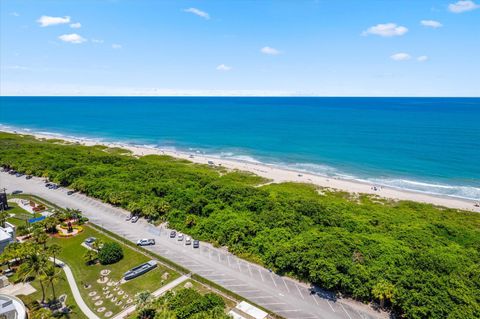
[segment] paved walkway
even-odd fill
[[[75,280],[72,272],[69,266],[62,261],[56,258],[55,262],[58,266],[64,270],[74,298],[80,310],[84,313],[87,318],[92,319],[100,319],[86,304],[83,299],[78,288],[77,284]],[[53,262],[53,258],[49,259]]]
[[[158,297],[160,296],[171,289],[172,289],[183,282],[189,279],[189,276],[184,275],[180,277],[169,283],[152,293],[153,298],[154,297]],[[126,317],[136,310],[136,305],[135,305],[128,308],[127,308],[112,318],[115,319],[122,319]]]

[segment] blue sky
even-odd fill
[[[157,1],[127,0],[95,1],[87,0],[29,1],[0,0],[1,9],[0,16],[0,94],[5,95],[310,95],[333,96],[480,96],[480,1],[380,0],[310,0],[249,0]]]

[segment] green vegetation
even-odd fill
[[[0,163],[25,173],[47,177],[51,180],[155,220],[167,220],[172,227],[201,239],[228,247],[230,251],[271,268],[277,272],[294,276],[366,302],[375,300],[389,307],[406,318],[480,318],[480,214],[472,213],[406,201],[390,202],[367,196],[353,198],[348,194],[317,189],[309,185],[287,183],[258,186],[265,181],[254,175],[198,165],[164,156],[147,156],[140,158],[106,151],[105,147],[88,147],[77,145],[62,145],[4,133],[0,135]]]
[[[142,319],[167,318],[176,319],[226,319],[231,318],[225,312],[225,302],[221,297],[211,292],[203,293],[192,288],[179,288],[174,291],[170,291],[157,299],[153,299],[148,291],[144,291],[137,294],[136,299],[137,309],[135,318]]]
[[[98,253],[98,259],[102,265],[114,264],[115,263],[119,261],[123,258],[123,251],[121,247],[118,243],[114,242],[108,242],[103,245],[100,249]]]
[[[56,244],[62,248],[61,252],[56,256],[61,260],[68,264],[71,268],[78,285],[83,298],[89,308],[93,310],[99,307],[94,305],[96,301],[88,294],[94,291],[102,297],[103,302],[102,306],[115,313],[119,312],[125,304],[128,299],[133,299],[136,293],[143,290],[155,291],[172,280],[178,278],[178,274],[171,270],[159,265],[153,270],[139,277],[119,285],[119,288],[125,293],[121,297],[127,295],[130,297],[122,299],[118,296],[117,301],[113,302],[107,298],[103,294],[105,287],[109,287],[106,282],[102,283],[97,281],[102,278],[101,271],[105,270],[109,272],[105,278],[112,282],[119,282],[122,278],[124,273],[132,268],[151,259],[127,246],[122,245],[124,257],[119,261],[115,263],[107,265],[102,265],[99,263],[91,263],[87,264],[83,258],[86,252],[91,251],[81,245],[86,238],[91,237],[95,237],[98,243],[104,243],[103,246],[107,245],[112,242],[112,239],[99,232],[86,224],[82,233],[76,236],[68,238],[49,238],[49,244]],[[113,285],[109,290],[115,294]],[[121,306],[115,303],[122,300]]]

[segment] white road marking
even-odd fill
[[[271,278],[275,286],[276,288],[277,286],[277,285],[273,277],[272,273],[270,273]]]
[[[290,291],[284,279],[282,278],[284,284],[287,290],[287,292],[291,292]]]
[[[251,277],[253,277],[250,266],[247,262],[247,267]]]
[[[264,281],[264,279],[260,269],[258,267],[257,270],[259,273],[261,277],[262,281]]]
[[[298,291],[302,298],[303,299],[305,299],[299,288],[299,287],[296,283],[295,285]]]
[[[316,303],[318,306],[319,304],[316,298],[315,299],[315,295],[312,295],[312,297]]]
[[[340,302],[340,305],[350,319],[352,319],[348,312],[346,310]]]
[[[326,300],[328,304],[332,310],[332,311],[336,312],[334,308],[332,306],[328,300],[329,299]]]

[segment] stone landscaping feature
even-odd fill
[[[88,294],[90,297],[96,296],[94,295],[97,295],[97,292],[95,291],[93,291]]]
[[[105,307],[101,307],[97,309],[97,313],[98,311],[100,313],[105,311],[107,309]]]
[[[193,287],[193,284],[190,282],[188,282],[184,284],[184,288],[188,288],[186,289],[191,288]]]
[[[104,314],[105,318],[106,316],[107,318],[112,316],[114,314],[110,311],[109,311]]]

